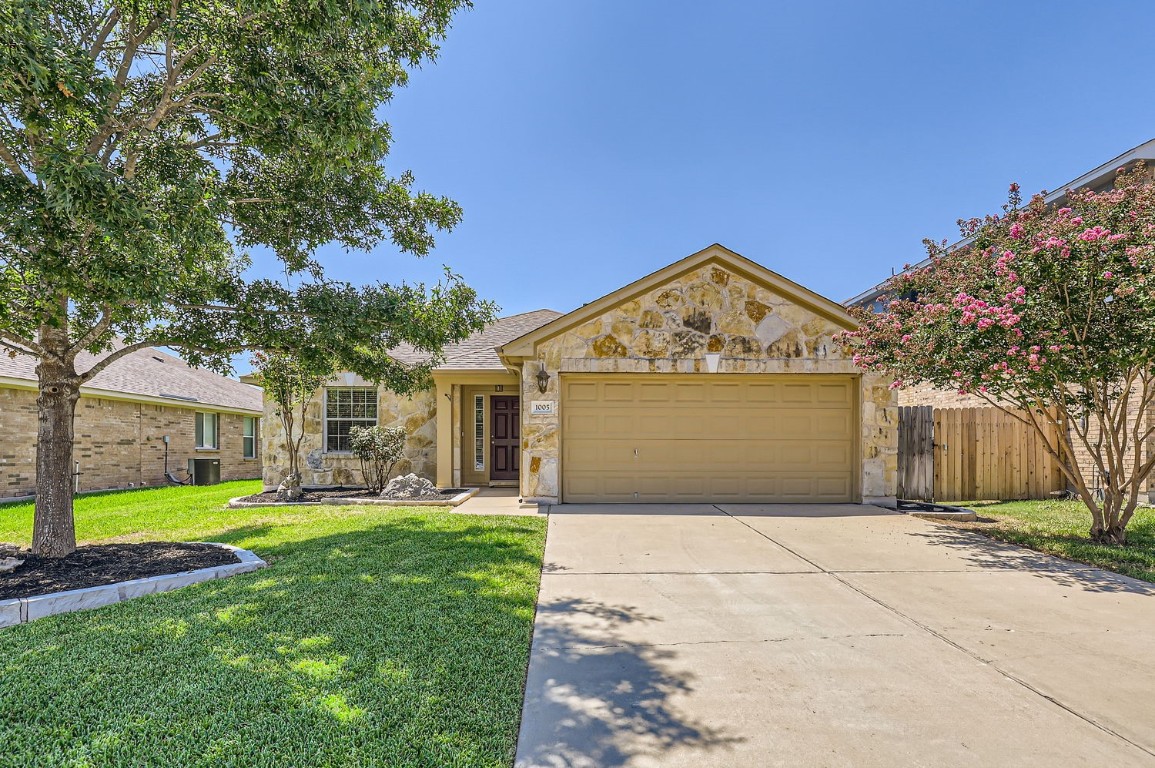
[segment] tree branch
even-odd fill
[[[17,345],[24,348],[20,351],[33,353],[37,355],[42,355],[46,351],[36,341],[5,331],[0,330],[0,341],[7,342],[6,346]]]
[[[94,62],[98,59],[103,50],[109,36],[116,27],[121,18],[119,9],[114,7],[109,17],[95,38],[89,50],[89,56]]]

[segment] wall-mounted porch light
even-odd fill
[[[535,378],[540,393],[544,394],[547,391],[550,375],[546,370],[543,363],[539,368]]]

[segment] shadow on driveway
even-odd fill
[[[693,674],[674,674],[664,668],[677,654],[668,648],[621,642],[606,644],[604,637],[595,638],[565,625],[563,617],[584,614],[598,618],[608,630],[631,623],[661,621],[628,606],[611,606],[590,600],[568,599],[539,605],[515,768],[613,768],[625,765],[639,754],[657,755],[673,746],[692,746],[701,751],[745,741],[678,714],[669,704],[672,697],[693,692]]]
[[[1098,568],[989,538],[978,533],[940,525],[931,530],[910,534],[933,545],[951,549],[961,558],[984,569],[1027,572],[1051,580],[1064,586],[1077,587],[1094,592],[1127,592],[1146,595],[1155,595],[1155,583],[1145,582]]]

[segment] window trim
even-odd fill
[[[323,454],[344,455],[351,455],[351,450],[329,449],[329,437],[330,421],[348,421],[357,422],[357,426],[377,426],[380,422],[380,392],[376,387],[356,386],[342,386],[324,387],[322,403],[322,450]],[[346,418],[329,416],[329,396],[331,391],[354,391],[355,389],[374,393],[372,400],[374,411],[373,419],[352,417]]]
[[[483,393],[474,394],[473,413],[473,424],[474,472],[482,473],[486,472],[486,456],[487,452],[486,437],[486,416],[488,396]]]
[[[258,444],[260,429],[260,418],[255,416],[244,416],[242,423],[242,459],[252,460],[258,458],[259,449]],[[249,425],[251,425],[251,434],[247,434]],[[251,453],[248,451],[251,444]]]
[[[194,414],[194,441],[196,450],[220,450],[220,414],[216,412],[196,411]],[[209,444],[205,442],[205,417],[212,417],[213,427],[212,431],[213,443]]]

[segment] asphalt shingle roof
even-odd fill
[[[132,353],[112,363],[83,386],[89,388],[131,395],[158,397],[191,407],[195,404],[258,412],[262,411],[262,390],[258,387],[219,375],[210,371],[191,367],[184,360],[155,348],[146,348]],[[35,381],[36,359],[28,354],[12,358],[5,354],[0,354],[0,376]],[[77,370],[83,372],[91,368],[102,356],[81,352],[77,358]]]
[[[444,362],[436,367],[441,370],[505,370],[494,349],[526,334],[560,317],[563,313],[547,309],[546,308],[498,319],[481,331],[456,344],[448,345],[444,348]],[[405,363],[416,364],[428,360],[428,355],[404,344],[391,352],[395,359]]]

